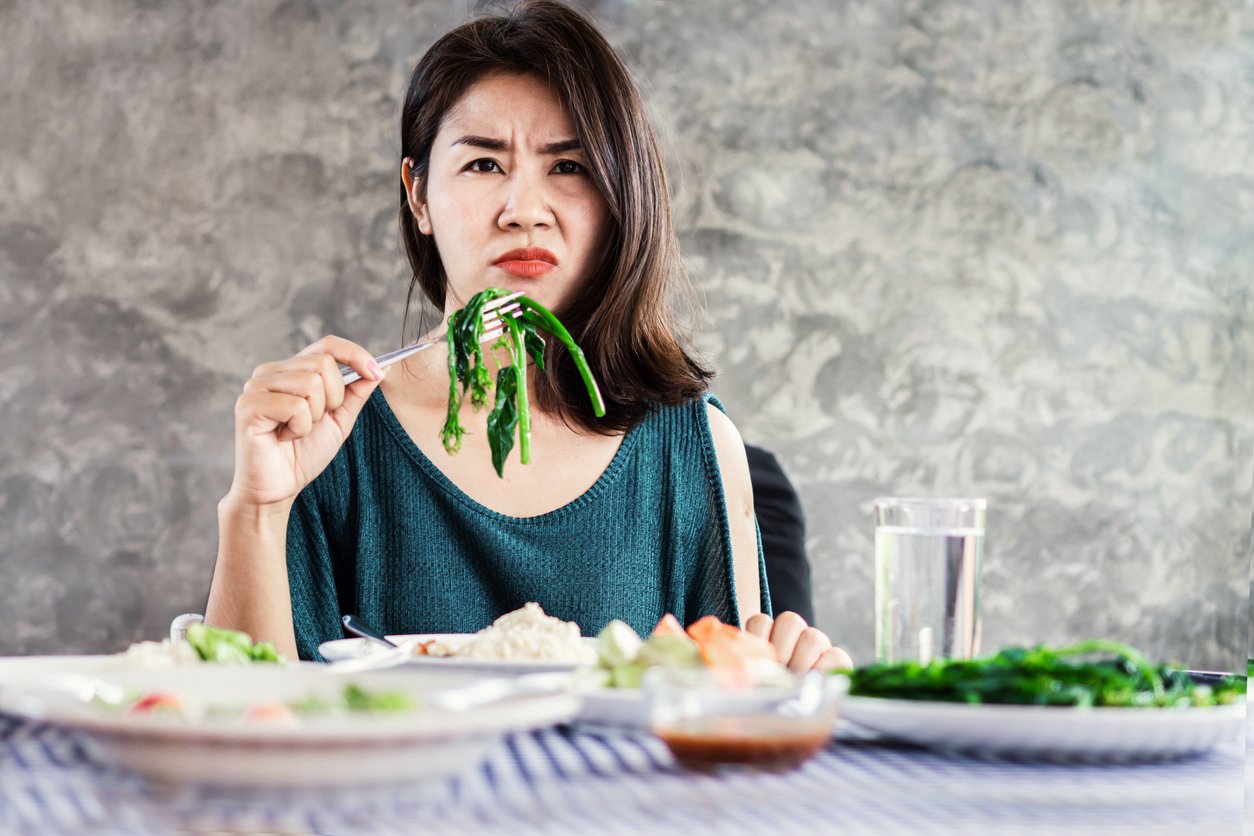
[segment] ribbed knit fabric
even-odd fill
[[[707,613],[738,624],[726,505],[708,422],[706,400],[723,409],[711,395],[679,406],[658,408],[626,434],[614,459],[593,486],[569,504],[537,517],[516,518],[488,509],[461,491],[415,445],[378,389],[364,407],[348,439],[330,465],[297,497],[288,526],[287,555],[297,647],[302,659],[319,659],[318,644],[344,636],[340,616],[351,612],[388,633],[451,633],[480,631],[500,615],[536,600],[547,613],[578,623],[584,635],[593,635],[617,617],[644,634],[668,611],[686,625]],[[759,537],[759,568],[763,612],[771,611]]]

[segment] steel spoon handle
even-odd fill
[[[347,631],[359,636],[376,642],[391,648],[397,648],[398,645],[376,630],[363,622],[359,617],[349,614],[342,617],[342,624]]]

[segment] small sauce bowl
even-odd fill
[[[643,683],[649,702],[651,730],[667,745],[679,765],[702,772],[727,767],[783,771],[794,769],[816,755],[830,740],[842,699],[849,687],[848,678],[813,672],[799,676],[791,674],[768,685],[733,687],[716,671],[706,668],[678,668],[656,667],[646,671]]]

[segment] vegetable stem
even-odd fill
[[[593,406],[594,414],[598,417],[605,416],[605,406],[598,386],[586,362],[583,351],[575,342],[567,330],[548,309],[526,297],[521,297],[518,301],[524,309],[524,318],[538,327],[551,333],[563,343],[572,357],[584,383]]]
[[[531,431],[529,407],[529,397],[527,389],[527,356],[523,331],[516,318],[510,317],[506,321],[511,338],[510,348],[512,361],[516,369],[517,394],[519,425],[518,424],[520,462],[525,465],[530,463],[530,451]]]
[[[1162,677],[1141,653],[1127,645],[1109,640],[1095,639],[1086,641],[1055,651],[1056,656],[1082,655],[1095,652],[1105,652],[1112,653],[1131,662],[1145,678],[1150,685],[1156,698],[1161,698],[1164,692]]]

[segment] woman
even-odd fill
[[[389,632],[471,632],[531,600],[590,634],[617,617],[645,632],[668,610],[687,623],[710,613],[770,639],[782,659],[795,669],[848,664],[848,657],[794,613],[770,619],[743,442],[706,389],[710,374],[675,337],[666,306],[666,288],[680,273],[661,156],[637,90],[621,60],[585,18],[555,2],[538,2],[461,26],[434,44],[415,69],[403,108],[400,223],[416,287],[447,317],[487,286],[519,290],[555,311],[584,349],[605,396],[607,415],[595,418],[571,363],[553,339],[546,354],[547,373],[527,374],[533,408],[531,465],[510,461],[502,479],[492,469],[481,413],[460,416],[468,430],[458,456],[448,456],[438,443],[446,412],[448,374],[443,350],[424,351],[383,375],[366,348],[329,336],[291,358],[258,366],[236,406],[236,468],[232,488],[219,505],[220,547],[207,612],[208,622],[245,630],[291,655],[317,659],[317,643],[341,636],[340,613],[353,612]],[[345,388],[338,364],[352,366],[363,378]]]

